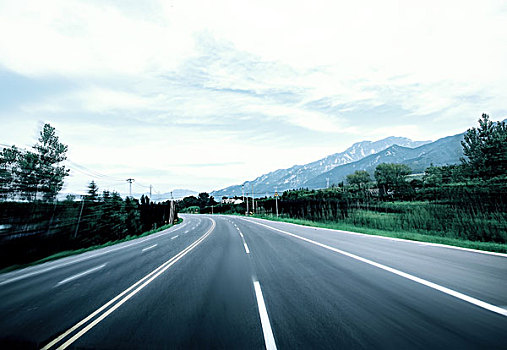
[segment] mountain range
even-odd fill
[[[458,163],[463,155],[461,143],[464,134],[445,137],[435,141],[413,141],[404,137],[390,137],[377,141],[364,141],[356,143],[344,151],[304,165],[298,165],[285,169],[280,169],[260,176],[252,181],[247,181],[240,185],[231,186],[211,193],[216,199],[225,196],[242,196],[242,185],[245,192],[250,192],[253,184],[255,197],[261,197],[267,194],[271,195],[276,189],[280,192],[291,189],[303,188],[317,189],[326,187],[330,184],[335,184],[345,180],[347,175],[357,170],[366,170],[372,175],[377,165],[383,163],[401,163],[409,165],[414,173],[419,173],[431,165],[446,165]]]
[[[150,201],[157,202],[162,202],[173,199],[178,200],[176,199],[181,199],[188,196],[197,196],[198,192],[192,190],[184,189],[175,189],[171,192],[163,193],[153,193]],[[79,194],[68,192],[64,192],[57,195],[58,200],[65,200],[68,195],[72,195],[76,197],[76,198],[80,198],[82,196]],[[132,197],[139,199],[143,195],[148,195],[148,193],[132,193]],[[121,193],[122,197],[125,197],[129,194],[125,193]]]

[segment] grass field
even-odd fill
[[[257,215],[254,217],[275,221],[285,222],[308,226],[348,231],[369,234],[424,242],[444,244],[453,246],[494,252],[507,253],[507,244],[488,242],[474,241],[463,239],[442,236],[440,235],[425,234],[418,232],[413,232],[396,229],[397,230],[391,230],[372,228],[361,226],[357,226],[349,223],[333,222],[319,222],[299,219],[285,218],[281,217],[277,218],[273,216],[265,215]],[[391,215],[395,214],[374,213],[372,214]]]

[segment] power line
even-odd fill
[[[100,181],[103,187],[114,188],[125,181],[129,182],[129,191],[131,197],[132,195],[132,184],[135,180],[131,178],[127,179],[120,179],[116,177],[102,173],[98,171],[89,168],[83,165],[77,163],[69,159],[67,159],[63,162],[66,167],[72,171],[70,174],[71,177],[75,176],[75,172]],[[137,182],[137,185],[145,189],[149,189],[150,197],[154,189],[152,185],[147,185]],[[0,143],[0,150],[6,148],[10,148],[11,146],[6,144]],[[28,148],[15,146],[17,149],[23,151],[27,152]]]
[[[94,170],[90,169],[85,166],[79,164],[67,159],[67,162],[69,166],[71,165],[76,168],[80,170],[77,170],[81,172],[87,173],[87,175],[97,178],[106,179],[108,179],[112,181],[122,182],[125,180],[123,179],[119,179],[109,175],[104,174]]]
[[[147,188],[151,188],[153,186],[149,185],[144,185],[138,182],[136,182],[137,185],[141,187]]]

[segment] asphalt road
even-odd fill
[[[420,348],[507,349],[507,256],[446,247],[232,216],[182,215],[184,222],[163,232],[115,246],[0,275],[0,348],[28,348],[171,349],[175,348],[304,349],[370,348],[407,349]]]

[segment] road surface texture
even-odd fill
[[[314,228],[237,216],[182,215],[183,223],[156,234],[91,252],[0,275],[0,348],[158,349],[219,348],[234,349],[353,349],[357,348],[416,349],[507,349],[507,256],[423,243]]]

